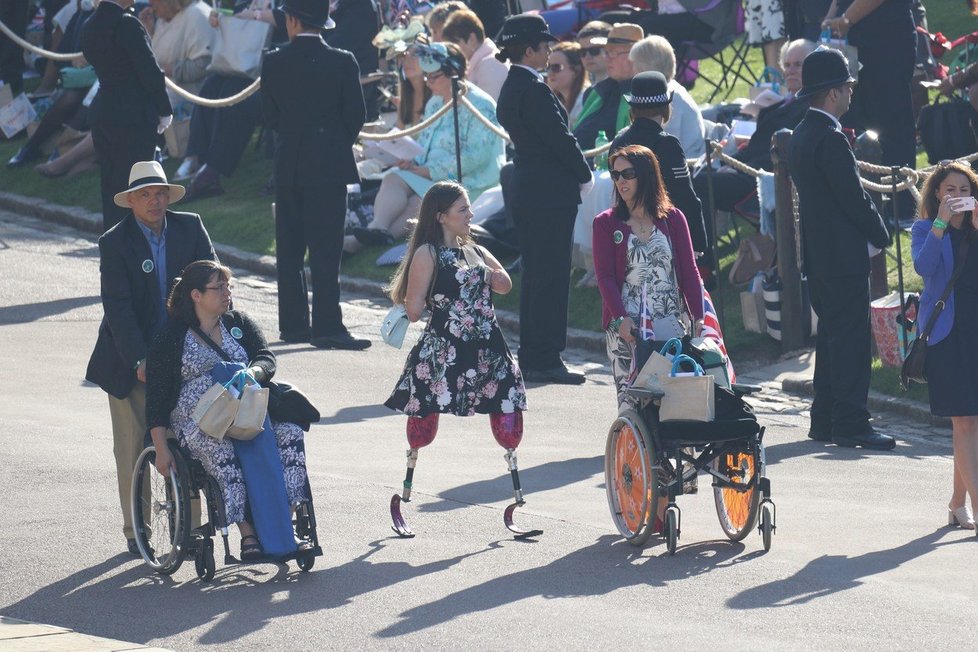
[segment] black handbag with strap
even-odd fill
[[[294,423],[307,433],[311,429],[311,424],[319,422],[322,415],[305,394],[291,384],[268,380],[261,384],[269,389],[268,408],[268,414],[271,419],[277,422],[283,422]],[[233,362],[224,350],[200,329],[195,326],[190,326],[192,330],[226,362]]]
[[[968,235],[958,244],[955,268],[940,298],[936,303],[933,311],[924,328],[912,342],[902,365],[900,378],[903,389],[908,390],[911,382],[926,384],[926,354],[929,338],[938,318],[943,311],[954,285],[964,268],[965,261],[970,250],[971,234]]]
[[[936,164],[942,160],[953,160],[967,155],[975,151],[978,147],[974,126],[975,112],[968,101],[958,98],[953,98],[943,102],[939,96],[933,103],[922,107],[918,120],[917,127],[930,164]]]

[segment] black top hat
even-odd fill
[[[630,106],[641,107],[654,107],[670,104],[674,95],[668,91],[668,82],[662,73],[655,71],[647,71],[635,75],[632,79],[629,93],[624,94],[624,99]]]
[[[322,29],[332,29],[336,25],[329,16],[329,0],[285,0],[282,10],[287,14],[291,15],[306,25],[318,27]]]
[[[851,75],[848,63],[843,54],[831,48],[819,47],[808,55],[803,61],[802,79],[803,87],[795,96],[800,99],[811,96],[816,93],[857,81]]]
[[[531,44],[546,41],[557,41],[558,39],[550,33],[547,23],[541,16],[534,14],[520,14],[506,18],[502,28],[495,41],[498,46],[505,46],[517,44]]]

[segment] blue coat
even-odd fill
[[[923,278],[924,288],[921,294],[917,322],[919,331],[925,327],[953,272],[954,264],[951,237],[945,233],[945,237],[939,239],[932,233],[932,220],[919,219],[912,226],[911,237],[912,256],[915,270]],[[955,296],[953,288],[943,311],[937,319],[928,341],[928,345],[936,344],[945,338],[950,332],[954,322]]]

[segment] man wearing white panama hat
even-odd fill
[[[108,392],[120,501],[129,553],[139,554],[134,542],[130,511],[130,489],[132,472],[143,445],[146,428],[145,405],[145,358],[152,339],[166,321],[165,301],[175,279],[188,264],[199,259],[217,260],[213,247],[199,215],[169,211],[168,205],[184,197],[185,188],[168,182],[161,165],[155,161],[135,162],[130,171],[128,187],[114,196],[114,204],[129,211],[122,220],[99,237],[101,293],[104,315],[85,378]]]

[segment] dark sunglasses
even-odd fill
[[[627,180],[634,180],[637,176],[637,171],[633,166],[622,170],[611,170],[609,173],[613,181],[617,181],[621,178]]]
[[[603,53],[604,49],[599,46],[592,46],[594,47],[582,48],[582,56],[587,55],[594,57],[598,57]]]
[[[549,73],[554,74],[559,73],[565,69],[565,65],[560,63],[554,63],[548,65],[547,70]]]

